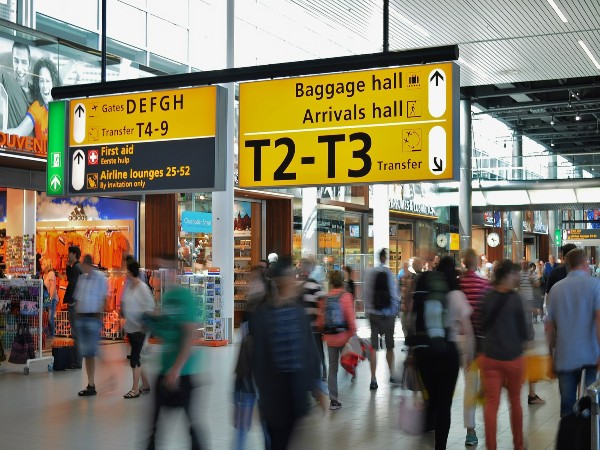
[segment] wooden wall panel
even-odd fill
[[[292,254],[292,199],[273,199],[266,201],[266,232],[265,241],[267,254],[274,252],[278,254],[280,259],[285,258],[291,258]]]
[[[491,247],[486,243],[486,255],[489,262],[492,263],[495,261],[500,261],[504,259],[504,231],[502,227],[498,228],[494,228],[487,231],[486,236],[487,240],[487,234],[491,233],[492,231],[497,233],[500,238],[500,244],[496,247]]]
[[[262,248],[261,233],[262,235],[262,204],[254,201],[251,205],[251,240],[252,244],[251,249],[251,262],[252,266],[257,265],[261,258]]]
[[[155,265],[155,261],[156,257],[162,254],[177,254],[177,239],[178,235],[177,208],[177,194],[157,194],[155,195],[147,195],[145,199],[145,237],[145,254],[146,268],[155,269],[159,269]]]

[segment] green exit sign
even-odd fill
[[[47,161],[47,175],[46,194],[50,196],[64,196],[66,191],[65,186],[66,180],[65,165],[66,135],[67,131],[66,127],[67,107],[68,105],[66,101],[55,101],[49,104],[48,152]]]
[[[555,245],[558,247],[562,246],[562,237],[561,230],[559,229],[555,229],[555,235],[554,237]]]

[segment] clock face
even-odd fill
[[[437,245],[440,247],[446,247],[447,242],[447,238],[445,234],[439,234],[436,239]]]
[[[490,247],[495,247],[499,245],[500,241],[499,235],[497,233],[493,232],[487,235],[487,242]]]

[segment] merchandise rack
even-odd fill
[[[23,369],[25,374],[29,374],[31,363],[36,362],[48,362],[48,371],[52,370],[54,360],[52,356],[42,356],[43,344],[44,339],[43,330],[43,281],[38,279],[29,279],[15,278],[13,279],[0,279],[0,317],[3,323],[3,329],[1,335],[5,351],[9,353],[16,334],[18,323],[26,324],[33,339],[35,357],[27,360]]]

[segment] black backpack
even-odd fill
[[[413,306],[411,316],[411,322],[412,326],[405,340],[406,345],[411,347],[416,346],[428,347],[435,351],[445,351],[448,332],[446,325],[448,312],[447,303],[448,285],[444,276],[441,272],[429,271],[420,275],[417,279],[413,296]]]
[[[388,276],[387,272],[383,269],[378,271],[375,278],[374,287],[374,300],[373,305],[376,310],[382,310],[391,306],[391,295],[389,287]]]

